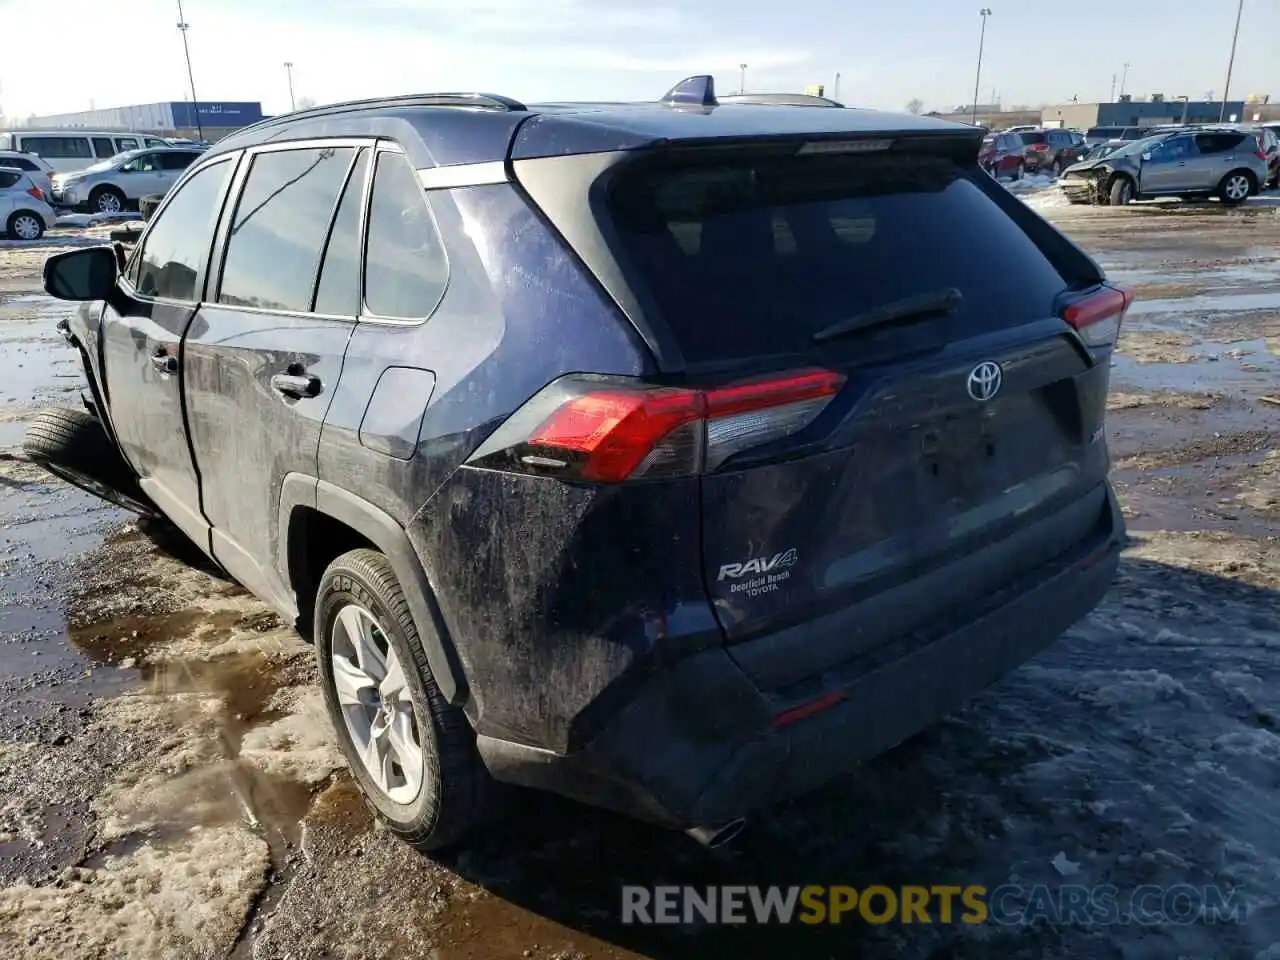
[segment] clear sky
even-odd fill
[[[430,90],[484,90],[526,99],[655,99],[676,80],[693,73],[713,72],[720,92],[737,89],[740,63],[747,63],[747,90],[798,90],[811,81],[832,85],[838,70],[842,101],[897,110],[918,96],[928,109],[949,109],[972,98],[981,4],[954,0],[811,0],[801,3],[772,0],[214,0],[184,0],[197,92],[203,100],[260,100],[269,114],[289,109],[284,61],[293,61],[296,96],[320,101]],[[1005,105],[1108,98],[1113,77],[1129,61],[1128,90],[1132,94],[1222,95],[1236,7],[1236,0],[1162,0],[1109,4],[1033,2],[1004,6],[994,0],[988,26],[979,101],[988,102],[994,88]],[[0,0],[0,79],[0,109],[12,117],[185,98],[188,88],[174,0]],[[1231,93],[1270,93],[1280,101],[1280,0],[1246,0]]]

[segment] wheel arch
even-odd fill
[[[299,631],[309,635],[315,598],[324,569],[341,554],[364,546],[384,554],[402,587],[429,666],[442,695],[450,704],[463,705],[468,691],[465,678],[432,589],[404,528],[378,506],[333,484],[294,473],[284,477],[279,508],[280,531],[278,564],[297,600]]]

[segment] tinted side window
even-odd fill
[[[107,137],[96,137],[91,140],[96,154],[99,158],[107,158],[115,155],[118,151],[111,138]]]
[[[1235,133],[1216,133],[1214,134],[1200,134],[1195,137],[1196,143],[1201,153],[1209,154],[1226,152],[1237,148],[1244,139],[1244,135]]]
[[[0,188],[7,188],[12,186],[17,183],[21,178],[20,174],[13,172],[0,171]]]
[[[196,280],[207,259],[225,188],[233,164],[224,160],[199,171],[183,184],[151,226],[138,259],[136,287],[145,296],[191,301],[197,300]]]
[[[424,189],[407,160],[399,154],[383,152],[377,155],[367,232],[364,301],[369,314],[389,318],[420,319],[430,315],[443,293],[447,279],[447,261],[442,242],[427,204]]]
[[[15,157],[11,158],[5,157],[0,157],[0,166],[8,166],[17,168],[28,171],[36,171],[42,169],[35,162],[25,157]]]
[[[219,303],[300,312],[309,312],[326,233],[354,152],[352,148],[317,148],[265,152],[255,156],[237,206],[229,238],[217,299]]]
[[[160,170],[182,170],[187,167],[197,158],[198,154],[185,152],[179,153],[173,153],[166,152],[157,155],[159,162]]]
[[[25,152],[35,153],[47,158],[62,159],[92,159],[93,155],[88,139],[84,137],[46,137],[38,136],[23,138],[23,148]]]
[[[368,166],[368,150],[362,150],[343,194],[324,255],[313,312],[335,316],[356,316],[360,309],[360,257],[359,230]]]

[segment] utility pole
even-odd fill
[[[985,37],[985,27],[987,19],[992,13],[991,9],[983,7],[979,12],[981,19],[980,41],[977,62],[972,109],[972,117],[973,125],[977,126],[978,102],[982,61]]]
[[[1229,60],[1220,113],[1219,122],[1224,122],[1226,114],[1229,90],[1237,44],[1244,0],[1239,0]]]
[[[1114,102],[1115,98],[1117,78],[1117,74],[1113,73],[1111,80],[1111,90],[1109,100],[1109,102]]]
[[[745,94],[745,78],[748,65],[745,63],[740,63],[740,94]]]
[[[1128,62],[1123,65],[1123,72],[1120,87],[1120,95],[1122,96],[1126,93],[1127,79],[1127,75],[1131,66]]]
[[[840,93],[840,84],[841,76],[840,72],[836,72],[835,74],[832,99],[839,101]]]
[[[203,141],[203,134],[199,111],[199,103],[194,82],[194,78],[187,36],[189,26],[184,17],[181,0],[177,0],[179,19],[177,26],[181,33],[189,80],[194,114],[195,116],[198,138]]]
[[[291,112],[296,112],[296,104],[292,79],[292,71],[293,63],[287,60],[283,65],[286,71],[287,77],[291,108]]]

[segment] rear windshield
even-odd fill
[[[1047,139],[1047,134],[1040,132],[1025,132],[1018,134],[1025,144],[1045,143]]]
[[[775,156],[699,162],[666,160],[625,173],[609,194],[610,211],[624,249],[622,259],[651,294],[690,364],[814,350],[810,337],[822,328],[893,300],[955,287],[965,298],[951,320],[957,330],[1009,325],[1051,315],[1053,298],[1066,286],[1060,274],[1023,230],[954,162],[942,157],[898,155]]]

